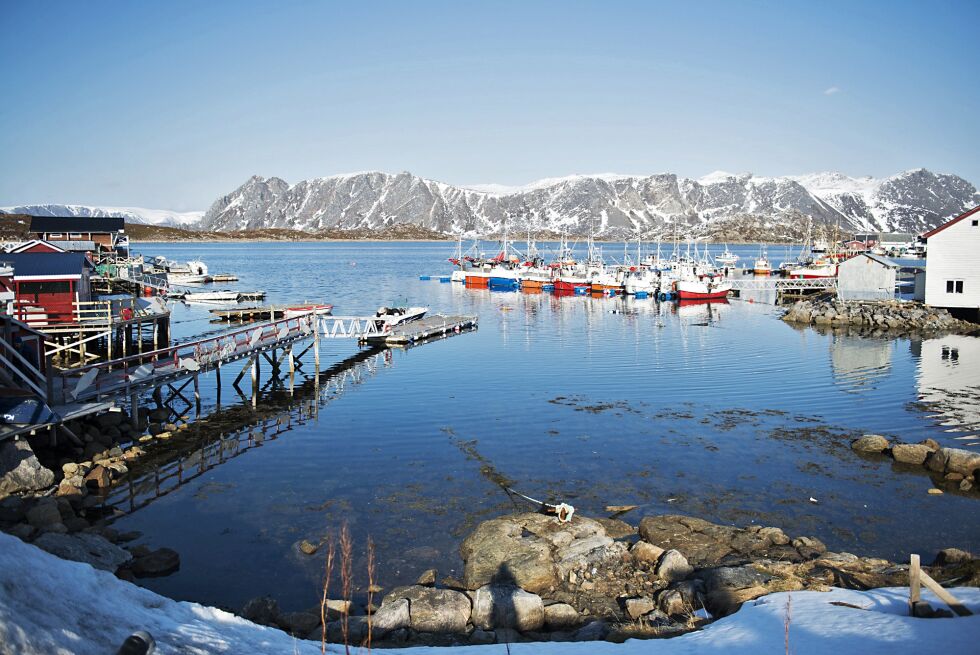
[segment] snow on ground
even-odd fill
[[[0,212],[44,216],[110,217],[123,218],[129,221],[153,225],[178,226],[190,225],[199,221],[204,215],[205,211],[178,212],[169,210],[151,209],[136,207],[89,206],[68,204],[34,204],[8,207],[0,207]]]
[[[305,655],[320,653],[320,643],[296,640],[281,631],[259,626],[226,612],[192,603],[173,601],[82,564],[62,560],[0,532],[0,655],[112,654],[130,633],[145,629],[155,638],[159,655],[211,653]],[[948,619],[912,619],[907,614],[907,589],[894,588],[863,592],[836,589],[826,593],[804,592],[774,594],[746,604],[738,613],[715,622],[703,630],[672,639],[646,641],[632,640],[620,645],[604,642],[511,644],[508,651],[516,655],[686,655],[719,653],[753,655],[784,653],[784,623],[787,601],[791,596],[790,651],[796,655],[860,653],[864,655],[883,655],[975,652],[980,638],[980,616]],[[456,647],[452,654],[491,655],[508,653],[504,645]],[[980,588],[956,588],[955,595],[975,612],[980,612]],[[417,647],[397,650],[398,655],[438,655],[440,649]],[[926,591],[923,596],[935,605],[939,602]],[[830,602],[844,602],[861,608],[834,605]],[[343,649],[334,645],[328,652],[339,653]]]

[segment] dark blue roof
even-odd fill
[[[83,253],[9,253],[0,255],[0,262],[6,262],[14,267],[14,277],[20,277],[50,275],[79,275],[85,266],[92,268],[91,263]]]
[[[84,232],[113,233],[123,230],[125,226],[124,218],[104,217],[66,217],[32,216],[29,230],[33,233],[68,232]]]

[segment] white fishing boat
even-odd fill
[[[732,253],[726,242],[724,252],[715,258],[718,263],[723,266],[726,267],[734,266],[737,262],[739,258],[736,254]]]
[[[644,266],[628,271],[624,281],[624,292],[629,295],[635,295],[638,293],[652,294],[656,292],[659,282],[659,275],[653,269]]]
[[[311,303],[287,307],[284,312],[284,318],[294,318],[298,316],[309,314],[320,315],[328,315],[332,313],[333,306],[328,304]]]
[[[753,273],[756,275],[770,275],[772,268],[768,258],[766,248],[762,247],[759,257],[755,261],[753,267]]]
[[[208,282],[208,277],[204,275],[189,273],[175,273],[171,272],[167,274],[167,280],[169,284],[175,284],[179,285],[186,284],[203,284]]]

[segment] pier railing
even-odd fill
[[[127,356],[59,372],[54,391],[57,396],[60,389],[60,402],[81,400],[127,391],[135,387],[151,386],[164,378],[191,374],[242,358],[254,352],[286,344],[314,334],[313,315],[302,315],[297,317],[282,319],[221,334],[213,337],[187,342],[170,347]]]
[[[732,291],[756,291],[822,289],[829,290],[837,288],[837,277],[833,278],[794,279],[784,278],[755,278],[749,279],[729,278],[728,280],[732,285]]]

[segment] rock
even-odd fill
[[[8,440],[0,442],[0,498],[14,493],[30,491],[40,491],[54,484],[55,477],[53,472],[41,465],[27,441],[22,439],[18,440]]]
[[[766,539],[771,545],[785,545],[790,543],[790,539],[780,528],[772,527],[763,527],[758,532],[759,537]]]
[[[601,517],[593,519],[603,527],[607,536],[613,539],[618,539],[637,534],[637,528],[622,520]]]
[[[598,620],[587,624],[575,632],[572,638],[575,641],[596,641],[603,640],[609,632],[609,627],[604,621]]]
[[[889,443],[887,439],[881,435],[867,434],[853,441],[851,444],[852,449],[858,452],[871,453],[880,453],[889,448]]]
[[[372,631],[377,636],[382,637],[388,633],[399,629],[411,627],[410,606],[409,600],[401,598],[384,605],[375,612],[372,616]]]
[[[943,448],[942,450],[945,455],[946,463],[946,470],[949,472],[957,473],[965,477],[973,476],[980,471],[980,454],[969,450],[954,448]]]
[[[826,552],[828,548],[819,540],[812,537],[799,537],[790,543],[800,554],[805,559],[813,559]]]
[[[19,538],[23,541],[28,541],[33,537],[37,530],[31,525],[24,523],[19,523],[12,526],[6,530],[7,533]]]
[[[628,617],[633,620],[637,620],[641,617],[656,609],[656,605],[652,599],[648,598],[629,598],[624,601],[624,609]]]
[[[66,478],[71,478],[78,472],[79,468],[77,463],[71,462],[67,462],[62,465],[63,476]]]
[[[277,601],[270,597],[264,596],[251,599],[245,605],[241,611],[241,616],[249,621],[263,625],[277,627],[280,614],[280,610]]]
[[[548,527],[542,524],[542,519],[558,526],[556,519],[536,514],[523,514],[495,519],[480,524],[461,546],[460,553],[465,563],[463,581],[467,589],[477,589],[492,582],[512,582],[533,593],[543,592],[560,584],[552,555],[552,543],[534,532],[548,534]],[[582,520],[576,516],[571,523]],[[574,538],[568,537],[570,543]]]
[[[129,552],[111,543],[99,535],[84,532],[72,535],[52,533],[41,534],[33,543],[44,550],[63,559],[87,563],[95,568],[112,572],[124,564],[128,563],[132,558]]]
[[[920,442],[920,445],[924,445],[931,451],[935,451],[940,449],[940,446],[938,442],[931,438],[927,438]]]
[[[928,489],[927,493],[931,495],[942,495],[943,491],[937,488],[931,488],[929,489]]]
[[[464,633],[471,614],[471,603],[469,597],[460,592],[443,589],[436,589],[414,585],[397,588],[387,595],[382,602],[382,610],[388,604],[403,598],[408,600],[412,629],[421,632],[446,633]]]
[[[512,585],[493,585],[481,586],[474,594],[471,621],[477,627],[485,630],[503,628],[512,628],[522,632],[537,630],[544,626],[545,614],[542,598]]]
[[[160,548],[135,559],[130,567],[137,578],[166,576],[180,569],[180,563],[178,552],[168,548]]]
[[[669,589],[664,591],[659,595],[657,604],[660,610],[665,614],[670,616],[687,614],[690,610],[690,606],[685,601],[684,597],[681,592],[675,589]]]
[[[53,524],[58,524],[62,522],[62,515],[58,505],[54,498],[47,497],[38,499],[36,503],[26,511],[26,518],[29,524],[38,529],[42,529]]]
[[[926,467],[933,472],[942,473],[946,470],[947,457],[946,448],[940,448],[940,449],[933,451],[925,462]]]
[[[933,566],[940,566],[952,564],[958,564],[971,561],[973,557],[971,553],[957,548],[947,548],[939,551],[933,563]]]
[[[83,493],[82,487],[83,483],[83,478],[80,476],[75,476],[71,478],[64,479],[59,483],[56,495],[60,497],[67,496],[81,496]]]
[[[318,545],[311,542],[309,540],[303,539],[298,543],[298,549],[303,553],[307,555],[312,555],[316,553],[319,547]]]
[[[636,562],[646,562],[652,564],[656,564],[665,551],[661,548],[645,541],[637,541],[630,550],[630,552]]]
[[[666,549],[676,549],[683,553],[688,561],[698,566],[713,566],[733,551],[732,540],[741,531],[732,527],[716,525],[701,519],[680,515],[663,515],[643,518],[639,527],[640,535],[645,541]]]
[[[434,587],[437,576],[437,569],[432,568],[423,572],[419,577],[416,582],[417,585],[429,587]]]
[[[664,580],[670,582],[682,580],[693,572],[693,568],[679,551],[673,549],[665,551],[658,562],[655,573]]]
[[[470,645],[487,645],[495,643],[496,639],[496,635],[494,631],[487,631],[477,628],[469,635],[467,642]]]
[[[705,606],[714,616],[726,616],[737,611],[743,602],[765,595],[770,591],[765,585],[769,583],[772,577],[749,566],[721,567],[703,572],[703,577],[706,588]]]
[[[70,534],[71,533],[78,532],[87,529],[89,525],[88,521],[83,518],[74,516],[64,520],[64,524]]]
[[[300,611],[296,612],[289,612],[280,614],[278,618],[278,624],[284,631],[297,636],[301,635],[305,636],[320,626],[321,622],[319,613],[315,613],[310,611]]]
[[[550,630],[561,630],[578,626],[581,622],[581,618],[577,610],[569,604],[563,603],[554,603],[544,607],[544,619],[545,627]]]
[[[19,522],[25,518],[26,504],[23,499],[18,496],[10,496],[0,499],[0,522],[4,522],[15,523]]]
[[[355,645],[359,644],[366,638],[368,627],[366,617],[358,616],[347,617],[348,640],[350,644]],[[341,643],[344,641],[343,636],[343,628],[344,620],[340,619],[327,624],[327,641],[333,643]],[[316,631],[316,640],[320,640],[320,631]]]
[[[109,469],[100,464],[93,467],[91,471],[84,477],[85,485],[91,488],[105,488],[110,486],[111,482],[111,475]]]
[[[896,444],[892,449],[892,455],[896,462],[908,464],[919,465],[923,465],[932,451],[929,447],[923,444]]]
[[[964,479],[960,481],[959,488],[961,491],[966,492],[970,491],[974,485],[969,479]]]

